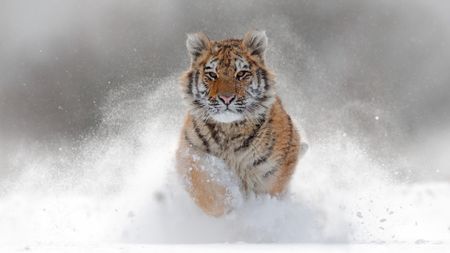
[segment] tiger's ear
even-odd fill
[[[190,56],[191,56],[191,60],[192,62],[196,60],[205,50],[209,50],[210,48],[210,41],[207,36],[203,33],[199,32],[201,33],[197,33],[187,34],[186,46]]]
[[[260,57],[262,60],[264,57],[264,53],[267,47],[268,41],[265,31],[250,31],[252,32],[247,32],[244,37],[242,42],[245,48],[249,51],[251,55],[256,55]]]

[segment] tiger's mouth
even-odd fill
[[[241,121],[245,119],[245,113],[247,109],[248,105],[246,97],[237,98],[228,100],[229,101],[225,101],[218,99],[210,99],[208,102],[208,111],[209,117],[217,122],[222,123],[228,123]]]

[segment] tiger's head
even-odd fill
[[[267,37],[264,31],[255,31],[246,33],[243,39],[230,39],[219,41],[210,40],[204,33],[189,34],[186,43],[191,60],[190,69],[182,76],[182,85],[184,92],[184,96],[191,108],[191,113],[205,120],[212,119],[217,122],[228,123],[245,120],[256,120],[264,115],[275,99],[274,84],[274,78],[270,71],[264,65],[264,55],[267,45]]]

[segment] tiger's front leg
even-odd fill
[[[195,202],[206,214],[218,217],[223,215],[230,211],[233,199],[231,187],[233,187],[231,175],[224,162],[217,158],[208,154],[204,154],[200,151],[193,150],[184,145],[179,148],[177,156],[177,170],[185,182],[186,189]]]

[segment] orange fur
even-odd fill
[[[279,197],[285,192],[296,166],[300,149],[300,137],[289,116],[283,108],[280,98],[274,94],[274,76],[264,65],[264,44],[265,34],[248,33],[242,40],[211,41],[203,34],[196,35],[188,44],[192,57],[191,67],[181,78],[182,87],[188,102],[192,104],[185,120],[177,153],[177,171],[185,181],[187,190],[200,208],[209,215],[220,216],[231,210],[232,195],[226,184],[214,178],[210,173],[222,169],[204,163],[207,157],[213,157],[226,165],[226,170],[234,175],[236,183],[244,196],[266,194]],[[244,101],[247,107],[253,106],[258,109],[245,111],[241,119],[230,122],[221,122],[210,117],[199,104],[213,101],[217,104],[218,96],[235,96],[236,101]],[[214,73],[209,76],[207,72],[213,68],[208,65],[215,61]],[[196,93],[203,86],[205,87],[207,95]],[[238,66],[247,69],[239,74]],[[254,105],[247,101],[257,101]],[[255,96],[252,100],[246,96]],[[249,91],[253,92],[257,95],[251,95]]]

